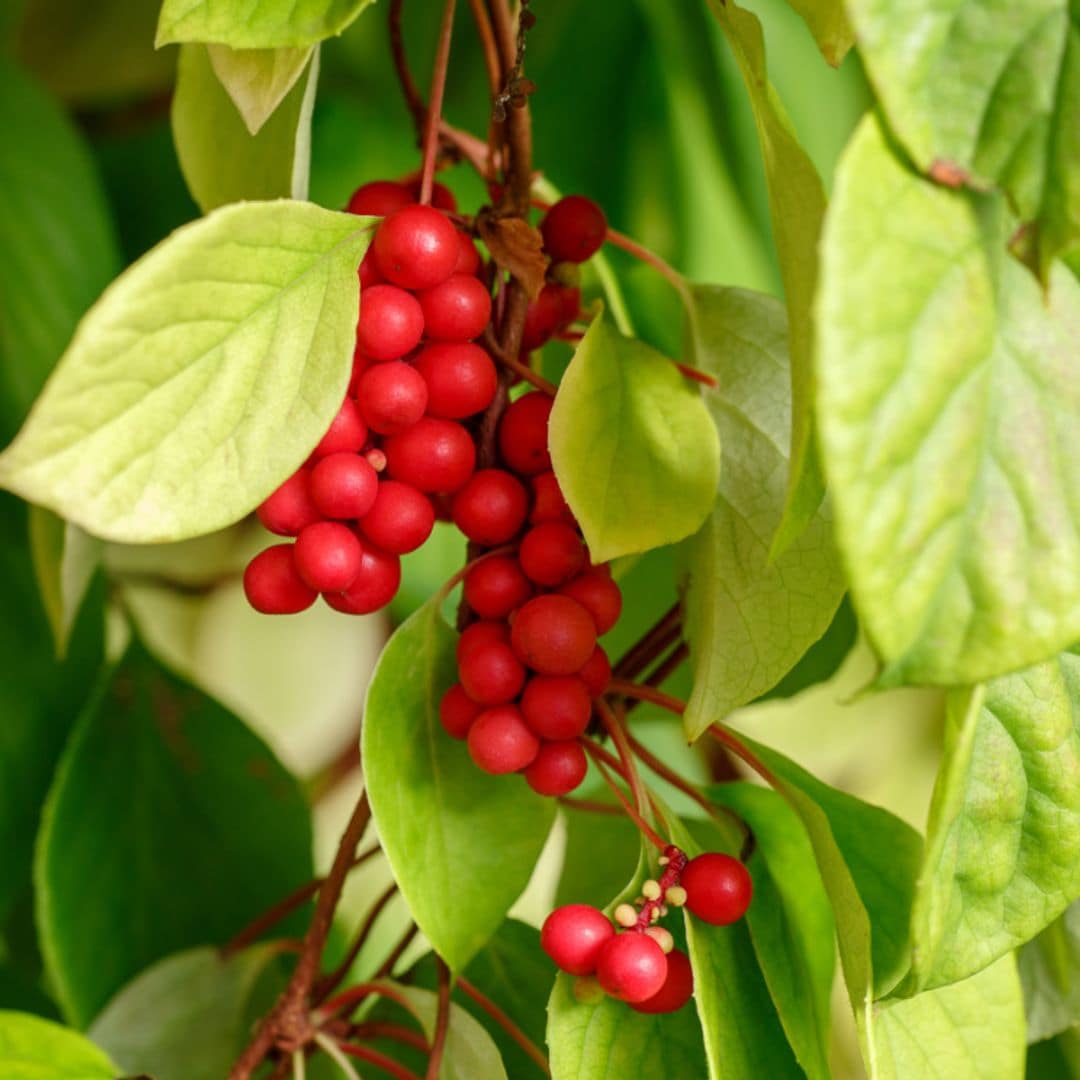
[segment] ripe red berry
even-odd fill
[[[504,619],[513,611],[527,601],[532,594],[532,587],[522,571],[516,559],[509,556],[492,556],[479,562],[466,573],[463,584],[465,600],[471,610],[483,619],[497,620]]]
[[[491,403],[497,390],[497,373],[493,362],[487,352],[477,345],[466,343],[437,343],[426,346],[417,356],[414,364],[428,385],[428,411],[430,415],[452,419],[459,419],[483,412]]]
[[[561,311],[560,326],[565,326],[573,322],[579,316],[581,309],[581,291],[579,287],[563,285],[560,290]]]
[[[445,214],[430,206],[411,205],[391,213],[377,229],[373,242],[377,267],[386,279],[404,288],[414,290],[430,288],[447,279],[453,271],[460,253],[457,231]]]
[[[575,529],[568,525],[556,522],[547,522],[533,527],[523,537],[519,550],[519,558],[523,570],[530,579],[540,585],[554,587],[570,580],[584,568],[587,562],[586,550],[582,541]]]
[[[555,263],[564,261],[578,263],[586,261],[603,245],[606,236],[607,222],[603,210],[591,200],[579,195],[570,195],[563,198],[550,208],[541,223],[540,228],[544,241],[544,249]]]
[[[727,925],[736,921],[744,915],[751,902],[753,887],[751,876],[742,861],[725,854],[712,852],[697,856],[688,862],[681,876],[680,883],[687,893],[686,907],[693,914],[711,925]]]
[[[466,429],[454,421],[426,416],[406,431],[390,436],[384,444],[388,470],[392,478],[411,484],[426,493],[448,494],[458,490],[467,482],[475,467],[475,445]]]
[[[400,584],[401,574],[400,561],[396,555],[384,551],[369,543],[362,543],[359,571],[353,584],[344,591],[333,593],[324,593],[324,598],[332,608],[347,614],[360,615],[372,613],[386,606],[394,597]]]
[[[527,352],[539,348],[548,341],[563,323],[563,303],[561,286],[553,283],[547,283],[536,298],[529,303],[524,320],[521,345],[523,351]]]
[[[491,706],[506,704],[516,699],[524,683],[526,672],[510,645],[498,641],[472,647],[459,664],[459,676],[461,683],[469,697],[480,705]]]
[[[530,523],[535,525],[551,521],[556,521],[576,526],[575,518],[564,498],[553,471],[545,471],[532,477],[530,481],[533,496],[532,507],[529,516]]]
[[[596,973],[598,981],[606,992],[617,999],[631,1003],[643,1002],[659,992],[663,986],[667,975],[667,957],[656,940],[642,932],[624,931],[605,944],[598,957]]]
[[[442,183],[435,181],[432,186],[431,204],[438,209],[453,212],[457,211],[457,201],[452,191]],[[418,201],[420,196],[421,179],[418,175],[416,178],[407,182],[408,188],[412,195],[414,201]]]
[[[358,275],[361,291],[366,290],[377,284],[381,284],[386,281],[379,272],[374,261],[373,251],[369,248],[365,254],[358,269]]]
[[[608,917],[595,907],[582,904],[571,904],[557,908],[548,915],[541,930],[540,942],[543,950],[561,970],[573,975],[589,975],[595,971],[599,955],[605,945],[615,937],[615,929]]]
[[[622,609],[622,597],[620,587],[606,574],[596,569],[589,569],[561,587],[559,592],[576,600],[590,612],[596,625],[598,635],[603,635],[613,628],[617,622]]]
[[[278,535],[295,536],[306,526],[320,520],[321,514],[312,499],[309,484],[310,473],[307,469],[301,468],[276,489],[256,510],[257,516],[266,529]]]
[[[610,684],[612,673],[611,664],[604,649],[597,645],[585,664],[578,673],[578,677],[584,682],[591,696],[595,697],[604,693]]]
[[[539,741],[526,725],[517,708],[511,705],[503,705],[483,711],[473,722],[469,730],[467,739],[469,752],[475,764],[484,771],[495,774],[503,774],[515,772],[525,768],[533,761],[539,749]]]
[[[339,592],[351,586],[359,574],[361,562],[361,545],[353,531],[339,522],[323,521],[307,526],[297,538],[294,554],[297,569],[302,579],[312,588],[320,592]]]
[[[265,614],[291,614],[300,612],[313,605],[318,593],[309,587],[298,574],[294,559],[292,544],[278,544],[266,549],[255,556],[246,567],[243,578],[243,585],[248,601],[255,610]]]
[[[415,424],[424,415],[428,396],[426,383],[418,372],[408,364],[401,361],[374,364],[362,373],[357,385],[357,403],[363,418],[370,429],[380,434],[388,435],[403,431]]]
[[[638,1012],[650,1014],[672,1013],[678,1010],[688,1003],[693,993],[693,972],[688,956],[677,948],[666,954],[667,962],[667,975],[661,988],[651,997],[639,1002],[631,1003],[631,1008]]]
[[[400,358],[416,347],[424,332],[424,318],[421,306],[412,294],[394,285],[376,284],[363,291],[357,328],[357,345],[365,355],[376,361],[388,361]]]
[[[412,192],[404,185],[392,181],[380,180],[367,183],[359,187],[350,198],[346,208],[348,212],[359,215],[378,216],[382,217],[415,202]]]
[[[522,661],[533,670],[546,675],[568,675],[577,673],[588,662],[596,643],[595,625],[589,613],[573,599],[555,594],[547,594],[529,600],[517,612],[511,626],[511,642]]]
[[[423,312],[426,336],[432,340],[454,342],[466,342],[478,337],[487,325],[491,315],[491,298],[487,289],[479,279],[472,275],[454,274],[435,287],[421,291],[417,297]]]
[[[459,255],[454,270],[454,274],[462,274],[475,275],[481,268],[481,258],[474,242],[469,234],[459,229],[458,233],[459,245]]]
[[[552,398],[538,391],[525,394],[510,405],[502,416],[499,429],[499,448],[503,459],[514,472],[529,476],[551,469],[551,463],[547,440],[548,419],[552,408]]]
[[[447,733],[455,739],[465,739],[473,721],[484,708],[468,697],[462,685],[458,683],[450,687],[443,696],[440,703],[440,720]]]
[[[430,501],[422,492],[408,484],[391,480],[380,481],[372,506],[359,523],[362,533],[376,546],[391,554],[404,554],[418,549],[430,535],[434,525],[434,510]]]
[[[530,787],[539,794],[551,797],[559,797],[567,794],[577,788],[585,778],[588,767],[587,755],[578,742],[572,741],[543,742],[534,760],[525,770],[525,778]]]
[[[324,457],[333,453],[360,450],[367,440],[368,434],[366,426],[361,418],[354,402],[346,397],[328,430],[313,451],[313,457]]]
[[[377,473],[363,457],[355,453],[343,452],[327,456],[317,463],[311,473],[310,482],[311,499],[323,516],[336,519],[356,519],[366,514],[374,503],[379,485]]]
[[[505,622],[478,621],[471,624],[461,633],[456,648],[456,659],[459,666],[465,657],[475,648],[481,645],[495,642],[508,644],[510,640],[510,628]]]
[[[486,546],[493,547],[506,542],[518,532],[524,523],[528,507],[528,495],[520,481],[510,473],[500,469],[485,469],[475,473],[453,499],[452,512],[454,523],[469,539]]]
[[[523,716],[531,728],[544,739],[556,741],[574,739],[583,734],[589,723],[592,705],[589,690],[579,676],[533,676],[526,685],[520,704]]]

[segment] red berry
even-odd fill
[[[596,973],[598,981],[606,992],[617,999],[631,1003],[640,1003],[657,994],[663,986],[667,975],[667,958],[661,947],[652,937],[638,931],[623,931],[605,944],[598,957]]]
[[[523,351],[527,352],[539,348],[549,340],[563,323],[563,303],[561,286],[549,282],[542,289],[536,298],[529,303],[524,321],[521,345]]]
[[[367,440],[368,434],[367,429],[353,401],[347,397],[343,402],[330,427],[313,451],[314,457],[324,457],[333,453],[360,450]]]
[[[459,665],[459,676],[461,683],[469,697],[480,705],[491,706],[506,704],[516,699],[524,683],[526,672],[510,645],[498,642],[492,642],[482,645],[478,645],[469,650]]]
[[[394,285],[378,284],[370,287],[362,293],[357,331],[357,345],[365,355],[376,361],[388,361],[400,358],[417,346],[424,332],[424,318],[421,306],[412,294]]]
[[[613,628],[617,622],[622,609],[622,597],[620,587],[606,574],[596,569],[589,569],[561,587],[559,592],[576,600],[590,612],[596,625],[598,635],[603,635]]]
[[[491,297],[483,283],[472,275],[454,274],[435,287],[421,291],[417,297],[423,312],[426,337],[434,340],[456,342],[470,341],[479,336],[487,325],[491,315]]]
[[[693,993],[693,973],[689,958],[681,950],[675,949],[666,954],[667,964],[667,975],[661,988],[651,997],[639,1002],[631,1003],[631,1008],[638,1012],[650,1014],[670,1013],[678,1010],[688,1003]]]
[[[544,739],[556,741],[574,739],[583,734],[588,726],[592,705],[589,690],[579,676],[534,676],[527,682],[520,704],[523,716],[531,728]]]
[[[569,675],[578,672],[590,658],[596,643],[595,624],[586,609],[572,599],[555,593],[532,598],[517,611],[511,627],[511,642],[521,660],[535,671],[550,675]]]
[[[459,666],[465,658],[474,648],[484,644],[495,643],[509,644],[510,639],[510,628],[505,622],[497,622],[479,621],[471,624],[462,632],[456,647],[456,659]]]
[[[311,471],[310,488],[312,501],[324,517],[339,519],[355,519],[367,514],[374,502],[379,484],[377,473],[363,457],[355,453],[341,452],[322,458]]]
[[[615,928],[609,919],[597,908],[582,904],[571,904],[557,908],[548,915],[541,930],[540,942],[543,950],[561,970],[573,975],[589,975],[595,971],[599,955],[605,945],[615,937]]]
[[[377,267],[384,277],[395,284],[411,290],[431,288],[447,279],[454,270],[460,251],[457,231],[444,213],[430,206],[411,205],[395,211],[385,219],[376,231],[373,243]]]
[[[358,524],[362,532],[374,544],[386,552],[399,555],[413,551],[420,547],[431,533],[434,525],[434,511],[430,500],[416,488],[408,484],[390,480],[380,481],[373,505]]]
[[[384,444],[389,473],[393,478],[410,484],[426,493],[449,494],[461,488],[473,473],[475,462],[475,447],[467,430],[455,421],[431,417],[424,417],[406,431],[390,436]]]
[[[533,497],[532,507],[529,517],[530,523],[535,525],[551,521],[556,521],[576,526],[576,521],[562,493],[553,471],[545,471],[532,477],[530,481]]]
[[[396,555],[384,551],[369,543],[363,543],[359,571],[353,584],[344,591],[333,593],[324,593],[324,598],[331,607],[344,613],[356,615],[368,614],[379,610],[387,605],[395,596],[399,586],[401,577],[400,561]]]
[[[292,544],[278,544],[266,549],[255,556],[246,567],[243,579],[244,588],[248,601],[255,610],[265,614],[291,614],[301,612],[313,604],[317,595],[299,576],[295,563]]]
[[[606,237],[607,223],[603,210],[591,200],[579,195],[571,195],[565,197],[550,208],[539,226],[544,239],[544,249],[555,263],[566,261],[577,263],[587,261],[602,245]]]
[[[484,708],[472,700],[466,693],[462,685],[458,683],[453,685],[443,696],[440,703],[440,720],[444,728],[450,736],[456,739],[465,739],[473,721]]]
[[[361,291],[366,290],[377,284],[382,284],[385,280],[379,272],[376,266],[372,250],[369,247],[358,268],[358,275]]]
[[[578,675],[587,687],[591,696],[595,697],[604,693],[610,684],[612,673],[611,664],[604,649],[597,645],[584,666],[579,670]]]
[[[551,587],[560,585],[578,574],[587,564],[587,556],[583,542],[574,528],[563,523],[549,522],[535,526],[526,533],[520,544],[519,557],[523,570],[530,579],[538,584]]]
[[[299,576],[312,588],[320,592],[339,592],[348,588],[355,582],[360,571],[362,551],[360,542],[353,531],[342,523],[325,521],[307,526],[300,534],[296,542],[294,555]]]
[[[388,435],[403,431],[415,424],[424,414],[427,403],[427,387],[421,375],[409,364],[399,361],[371,365],[360,377],[357,388],[357,404],[368,428],[380,434]]]
[[[276,489],[256,510],[257,516],[266,529],[275,534],[286,536],[296,536],[306,526],[320,520],[322,515],[312,500],[309,483],[310,472],[302,467]]]
[[[560,289],[561,313],[560,326],[565,326],[573,322],[579,316],[581,309],[581,291],[579,287],[562,285]]]
[[[416,202],[412,192],[404,185],[392,181],[380,180],[367,183],[358,188],[351,197],[346,209],[353,214],[383,217],[403,207]]]
[[[517,708],[511,705],[503,705],[483,711],[474,721],[467,736],[469,753],[476,765],[484,771],[495,774],[503,774],[515,772],[525,768],[533,761],[539,749],[539,741],[526,725]]]
[[[588,764],[585,752],[577,741],[543,742],[534,761],[525,769],[525,778],[530,787],[539,794],[551,797],[563,796],[577,788],[586,776]]]
[[[500,469],[487,469],[476,472],[455,496],[452,505],[453,520],[462,533],[471,540],[490,548],[506,542],[518,532],[524,523],[528,505],[528,497],[524,486],[510,473]]]
[[[510,405],[502,416],[499,429],[499,449],[504,460],[515,473],[529,476],[551,469],[551,463],[547,440],[548,420],[553,402],[548,395],[538,391],[525,394]]]
[[[454,274],[462,274],[475,275],[481,268],[481,258],[474,242],[469,234],[459,228],[458,232],[459,246],[458,259],[454,269]]]
[[[753,888],[751,876],[742,862],[728,855],[714,852],[700,855],[690,860],[682,872],[680,883],[687,893],[686,907],[692,914],[712,925],[727,925],[736,921],[744,915],[750,904]]]
[[[457,211],[457,202],[455,197],[448,187],[439,182],[435,181],[432,187],[431,205],[438,209],[453,212]],[[408,188],[412,195],[414,201],[418,201],[420,196],[421,179],[418,175],[416,178],[407,182]]]
[[[493,362],[487,352],[477,345],[465,343],[435,343],[427,346],[418,354],[414,364],[428,385],[428,413],[434,416],[453,419],[460,419],[483,411],[491,404],[497,389],[497,373]]]
[[[515,558],[508,556],[494,556],[484,559],[468,570],[463,581],[464,598],[470,609],[483,619],[504,619],[532,596],[532,588]]]

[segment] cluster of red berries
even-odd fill
[[[742,917],[751,903],[752,881],[743,862],[722,853],[706,853],[688,861],[681,850],[670,845],[659,860],[664,868],[660,880],[646,880],[636,906],[622,903],[614,912],[614,923],[598,908],[577,903],[558,908],[547,917],[541,932],[541,947],[561,970],[576,976],[594,977],[602,991],[644,1013],[669,1013],[682,1008],[693,994],[693,974],[688,956],[676,948],[671,932],[655,924],[672,907],[685,906],[694,916],[713,925],[727,925]]]
[[[459,491],[474,474],[476,453],[472,435],[460,421],[484,411],[496,396],[497,374],[490,354],[473,342],[487,327],[492,312],[489,289],[480,278],[482,260],[470,236],[452,223],[444,210],[454,211],[453,195],[441,185],[435,185],[435,206],[417,205],[414,187],[380,180],[361,187],[350,199],[349,212],[384,217],[358,271],[362,298],[351,382],[338,414],[307,462],[258,508],[259,519],[272,533],[297,539],[265,549],[248,566],[243,579],[249,601],[258,611],[274,614],[296,613],[310,607],[320,592],[331,607],[350,614],[372,613],[391,601],[400,583],[400,556],[419,548],[430,534],[437,514],[431,498]]]

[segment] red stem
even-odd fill
[[[363,1045],[342,1041],[336,1041],[337,1048],[345,1054],[368,1063],[380,1069],[397,1080],[420,1080],[417,1075],[389,1057],[373,1049]]]
[[[422,205],[430,205],[433,187],[435,164],[439,141],[439,129],[445,90],[456,0],[446,0],[435,55],[429,104],[426,117],[419,200]]]
[[[379,916],[398,890],[396,882],[391,882],[369,912],[344,958],[334,971],[320,979],[313,991],[313,998],[317,1003],[333,991],[347,975],[369,936]]]
[[[618,767],[617,759],[613,758],[595,743],[582,737],[581,743],[597,765],[598,772],[611,789],[627,815],[646,838],[655,846],[662,850],[666,845],[664,841],[635,809],[608,773],[608,767]]]
[[[628,697],[649,702],[676,714],[681,716],[685,711],[686,705],[681,700],[650,686],[646,686],[621,679],[612,679],[608,689],[610,693],[615,693]]]
[[[441,958],[437,956],[438,979],[437,1018],[426,1072],[425,1080],[438,1080],[448,1034],[450,1015],[450,970]]]
[[[550,1075],[550,1069],[546,1056],[499,1006],[464,978],[459,977],[456,984],[458,988],[480,1006],[522,1049],[538,1066],[546,1075]]]

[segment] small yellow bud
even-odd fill
[[[620,925],[626,928],[632,927],[636,924],[638,915],[636,910],[629,904],[624,903],[619,905],[615,910],[614,915],[614,920]]]
[[[686,890],[680,886],[671,886],[666,890],[665,897],[666,902],[671,905],[677,907],[683,906],[686,902],[687,896]]]
[[[666,866],[671,862],[668,856],[660,856],[658,859],[658,863],[661,867]]]
[[[654,926],[645,930],[646,934],[654,939],[664,952],[665,954],[669,953],[673,950],[675,943],[672,934],[666,929],[662,927]]]
[[[642,892],[645,898],[651,901],[659,899],[661,895],[661,890],[659,884],[655,880],[649,879],[644,882],[642,888]]]

